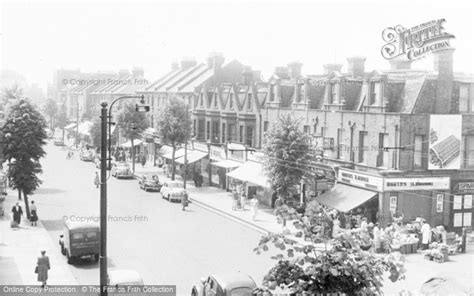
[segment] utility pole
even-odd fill
[[[184,159],[184,182],[183,186],[185,190],[186,189],[187,177],[187,153],[188,135],[188,129],[186,128],[185,133],[185,145],[184,150],[185,148]],[[188,121],[189,117],[188,103],[186,103],[186,126],[187,128],[188,127],[189,119]]]
[[[100,296],[107,296],[107,292],[106,288],[107,284],[107,236],[107,185],[106,181],[107,177],[107,130],[108,124],[107,103],[102,101],[101,106],[101,160],[100,205],[100,255],[99,259],[100,269]]]
[[[77,111],[76,118],[76,134],[75,145],[76,149],[78,148],[79,136],[79,97],[77,97],[76,106]]]

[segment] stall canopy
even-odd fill
[[[76,123],[70,123],[72,124],[69,124],[63,128],[67,130],[69,129],[73,129],[72,128],[76,127]]]
[[[207,153],[195,150],[194,150],[189,151],[188,149],[187,156],[187,160],[188,164],[191,163],[193,163],[207,156],[209,154]],[[183,157],[176,159],[176,162],[180,164],[184,164],[184,155],[183,153]]]
[[[89,121],[85,121],[85,122],[80,123],[78,129],[79,133],[83,135],[90,135],[90,132],[93,125],[93,123]]]
[[[176,161],[176,159],[181,157],[184,156],[184,152],[185,152],[183,148],[179,149],[178,148],[175,152],[175,156],[174,158]],[[171,160],[172,158],[172,148],[168,153],[164,154],[163,157]]]
[[[316,198],[317,201],[322,204],[343,212],[348,212],[353,209],[363,204],[376,196],[379,193],[355,187],[342,184],[336,184],[332,189],[317,197]]]
[[[227,172],[227,176],[246,182],[254,184],[263,187],[270,188],[270,183],[269,185],[268,179],[264,174],[262,165],[263,164],[251,161],[246,162],[236,169],[228,173]]]
[[[212,163],[212,165],[224,168],[233,168],[238,167],[242,165],[242,163],[236,161],[230,160],[225,160],[221,161]]]
[[[124,143],[119,146],[126,148],[130,148],[132,146],[131,141],[128,141]],[[133,144],[134,144],[134,146],[140,145],[142,142],[142,140],[136,139]]]

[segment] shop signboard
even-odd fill
[[[450,190],[450,177],[417,177],[415,178],[385,178],[384,183],[384,190],[387,191],[416,190]]]
[[[208,152],[208,148],[207,144],[200,143],[196,142],[193,143],[193,147],[196,151],[197,150],[204,152]]]
[[[443,206],[444,198],[444,194],[437,194],[436,197],[437,197],[436,200],[436,209],[437,213],[439,213],[443,212]]]
[[[463,193],[474,193],[474,182],[458,182],[455,186],[454,188],[454,192]]]
[[[244,157],[246,152],[245,153],[246,148],[244,145],[236,143],[230,143],[227,145],[228,153],[228,158],[231,159],[239,161],[245,161]]]
[[[381,192],[383,191],[383,178],[366,174],[356,172],[352,170],[339,168],[338,173],[338,181],[360,187],[366,189],[373,190]]]
[[[461,165],[461,144],[462,122],[462,115],[458,114],[459,115],[430,115],[429,154],[428,170],[460,169]]]
[[[219,147],[211,146],[210,151],[210,158],[213,160],[219,161],[224,160],[226,159],[225,154],[225,150],[221,147]]]

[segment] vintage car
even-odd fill
[[[122,178],[133,178],[133,174],[131,168],[129,164],[125,162],[115,162],[112,166],[111,172],[112,176],[116,177],[117,179]]]
[[[80,155],[80,160],[85,161],[91,162],[94,161],[95,156],[93,151],[89,149],[84,149],[86,150],[81,150]]]
[[[55,139],[54,140],[54,145],[57,146],[64,146],[64,142],[63,139],[57,138]]]
[[[194,284],[191,291],[191,296],[205,296],[209,295],[222,296],[229,296],[233,295],[246,296],[246,295],[251,296],[253,291],[257,286],[254,280],[248,275],[240,273],[232,273],[228,274],[216,275],[211,275],[207,277],[201,279],[199,283]]]
[[[60,236],[59,242],[62,254],[66,256],[68,265],[76,262],[76,260],[87,257],[92,258],[97,262],[99,258],[100,246],[100,229],[98,223],[87,223],[66,221],[64,227],[63,235]]]
[[[110,286],[120,287],[121,286],[143,286],[144,284],[143,280],[138,272],[137,272],[133,270],[127,270],[118,269],[114,270],[109,270],[108,273],[107,284]]]
[[[163,198],[167,199],[169,201],[181,201],[182,198],[185,192],[185,190],[182,182],[176,181],[169,181],[171,182],[164,183],[162,187],[161,188],[160,192]]]
[[[139,184],[140,188],[146,191],[155,191],[160,192],[161,187],[162,189],[162,185],[159,181],[159,178],[157,173],[144,173],[146,174],[142,174],[139,178]]]

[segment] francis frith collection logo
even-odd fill
[[[381,49],[382,56],[386,59],[394,59],[396,58],[401,60],[412,61],[420,59],[431,53],[449,49],[451,48],[450,39],[455,37],[455,36],[445,31],[444,25],[446,21],[444,18],[427,22],[407,29],[400,25],[386,28],[382,33],[383,42],[386,42]]]

